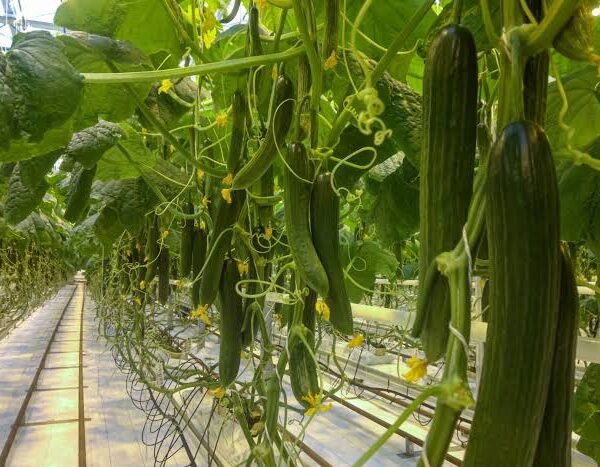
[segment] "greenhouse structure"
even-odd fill
[[[600,0],[0,0],[0,467],[291,466],[346,467],[600,467]]]

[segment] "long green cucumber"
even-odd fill
[[[278,78],[275,87],[275,95],[271,112],[271,119],[265,139],[261,142],[260,146],[247,163],[238,171],[233,180],[232,188],[236,190],[248,188],[262,176],[276,159],[278,154],[278,149],[283,150],[284,141],[289,129],[292,120],[294,105],[293,84],[289,78],[282,74]]]
[[[200,305],[208,308],[214,301],[218,292],[222,266],[227,252],[230,249],[233,233],[232,229],[238,218],[245,201],[245,191],[231,191],[232,202],[230,203],[221,198],[217,200],[217,205],[213,227],[210,234],[209,247],[205,267],[200,285],[199,300]]]
[[[74,172],[70,182],[70,188],[66,199],[66,203],[64,217],[67,221],[75,222],[79,221],[83,216],[86,209],[89,204],[89,198],[91,193],[93,181],[96,173],[97,166],[95,163],[92,168],[88,169],[78,163],[76,172]]]
[[[453,249],[460,239],[467,215],[473,188],[477,125],[477,86],[478,82],[476,49],[473,37],[469,30],[459,25],[449,25],[442,29],[429,48],[425,65],[423,92],[423,140],[420,164],[420,238],[419,281],[423,283],[428,269],[439,253]],[[445,351],[449,333],[450,305],[446,280],[440,277],[428,297],[420,297],[413,332],[413,336],[421,338],[426,357],[431,362],[438,360]],[[425,289],[420,287],[420,294]]]
[[[314,352],[314,338],[316,318],[315,308],[317,295],[315,291],[309,289],[309,294],[305,298],[304,303],[298,302],[294,311],[295,319],[299,313],[302,322],[295,322],[290,328],[290,337],[288,342],[289,358],[290,381],[293,394],[298,402],[305,407],[310,407],[310,403],[306,398],[320,394],[317,370],[314,359],[310,354],[309,350],[299,336],[293,334],[292,331],[302,329],[304,337],[311,348]]]
[[[244,97],[240,91],[236,91],[232,97],[232,108],[231,112],[232,118],[232,129],[229,148],[229,152],[227,158],[227,169],[230,174],[234,174],[238,168],[245,150],[246,115],[247,114],[246,101]]]
[[[542,426],[552,367],[558,316],[560,276],[559,221],[559,198],[554,163],[549,143],[541,127],[531,122],[519,121],[506,125],[491,151],[488,167],[486,223],[490,262],[490,303],[491,309],[481,381],[469,442],[464,459],[463,467],[482,466],[531,467]]]
[[[163,244],[159,254],[158,261],[158,275],[159,279],[158,284],[158,299],[160,303],[164,305],[167,301],[170,294],[171,290],[169,282],[170,274],[170,259],[169,248]]]
[[[331,173],[323,173],[318,176],[313,185],[310,205],[312,238],[315,248],[327,275],[329,286],[329,293],[324,299],[330,310],[330,322],[337,330],[345,334],[353,334],[353,323],[351,306],[345,285],[343,269],[340,259],[339,230],[339,199],[331,185]]]
[[[578,322],[578,295],[574,268],[565,246],[561,251],[561,268],[560,291],[558,325],[555,342],[552,369],[544,417],[535,455],[533,467],[570,467],[572,455],[571,449],[572,431],[572,419]]]
[[[191,218],[185,218],[182,225],[180,243],[180,254],[179,273],[181,277],[185,277],[189,276],[191,270],[192,262],[193,237],[194,235],[194,220]],[[190,215],[194,214],[194,206],[190,201],[186,202],[183,210],[186,215]]]
[[[200,294],[199,295],[201,282],[198,277],[204,264],[206,258],[207,244],[207,236],[206,231],[196,226],[194,229],[192,256],[192,279],[193,281],[191,289],[191,299],[194,309],[198,307]]]
[[[220,287],[221,307],[219,361],[219,377],[221,385],[225,387],[234,382],[238,373],[241,359],[242,341],[241,336],[243,321],[242,297],[236,291],[236,285],[240,280],[240,276],[238,270],[236,261],[232,259],[226,259],[223,268]]]
[[[329,285],[327,275],[313,243],[309,222],[309,209],[311,193],[311,183],[313,176],[312,162],[308,158],[305,147],[302,143],[294,143],[289,145],[286,156],[286,161],[289,167],[285,169],[284,178],[284,212],[288,243],[299,277],[322,297],[327,297],[329,292]]]

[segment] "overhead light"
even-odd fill
[[[597,7],[592,10],[592,15],[595,17],[600,16],[600,8],[598,7]]]

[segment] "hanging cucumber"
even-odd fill
[[[472,195],[477,126],[477,87],[478,83],[476,50],[473,37],[469,30],[459,25],[449,25],[441,30],[429,48],[426,60],[423,89],[423,139],[420,166],[420,237],[419,281],[423,285],[427,271],[439,253],[453,249],[461,237]],[[439,275],[429,297],[419,296],[419,304],[412,335],[421,339],[427,360],[431,362],[438,360],[445,351],[449,333],[450,305],[446,280]],[[425,287],[419,287],[420,293]]]
[[[561,252],[561,268],[558,324],[553,354],[553,361],[549,387],[542,427],[538,441],[533,466],[538,467],[571,467],[571,459],[572,419],[578,323],[578,296],[576,280],[574,269],[566,247],[562,247]]]
[[[213,227],[210,234],[209,245],[205,267],[200,285],[199,298],[199,304],[207,309],[214,301],[218,292],[220,276],[226,253],[230,250],[233,233],[233,227],[239,216],[245,200],[245,191],[231,191],[231,203],[220,197],[216,203],[217,205]]]
[[[277,80],[275,87],[275,94],[271,111],[271,119],[265,139],[261,142],[260,146],[250,159],[237,173],[234,178],[232,188],[236,190],[244,189],[249,187],[259,179],[268,169],[278,156],[278,148],[283,151],[285,139],[289,129],[292,120],[294,105],[293,85],[290,79],[284,75],[280,75]]]
[[[345,286],[343,269],[340,259],[339,230],[339,199],[331,185],[331,178],[332,174],[328,172],[319,175],[313,185],[310,205],[312,238],[317,253],[326,272],[329,285],[329,293],[324,299],[330,310],[330,322],[337,330],[345,334],[353,334],[353,322],[350,302]]]
[[[314,351],[314,338],[316,317],[315,308],[317,295],[313,290],[309,290],[309,294],[305,298],[304,303],[298,302],[294,311],[294,319],[295,323],[291,326],[290,335],[288,343],[290,380],[292,391],[298,403],[308,408],[310,404],[307,398],[314,396],[320,393],[317,370],[315,362],[309,350],[299,336],[295,335],[293,331],[302,332],[310,348]]]
[[[560,275],[559,225],[559,198],[554,163],[549,143],[542,129],[536,123],[519,121],[510,124],[502,131],[491,152],[488,169],[487,204],[486,220],[490,267],[490,304],[492,312],[488,328],[481,382],[469,441],[463,466],[532,466],[543,420],[550,380],[558,316]]]
[[[159,254],[158,261],[158,275],[159,279],[158,284],[158,299],[161,304],[166,304],[171,291],[169,282],[170,274],[170,259],[169,248],[164,244],[163,244]]]
[[[311,193],[311,181],[313,177],[313,170],[312,163],[308,158],[305,147],[302,143],[294,143],[289,145],[286,156],[286,161],[289,166],[285,170],[283,183],[284,187],[284,211],[289,247],[298,273],[303,282],[323,297],[327,297],[329,292],[329,285],[327,275],[315,249],[312,239],[309,223],[309,208]]]
[[[229,148],[229,152],[227,158],[227,168],[229,174],[234,174],[237,170],[245,150],[246,113],[247,114],[246,102],[244,97],[240,91],[236,91],[233,95],[232,100],[232,108],[231,112],[232,118],[232,129]]]
[[[221,307],[219,360],[219,375],[220,383],[224,388],[234,382],[237,376],[240,364],[242,345],[241,333],[244,317],[243,318],[242,298],[236,291],[236,284],[240,281],[240,277],[237,266],[237,262],[232,259],[226,259],[223,268],[220,287]]]
[[[179,273],[181,277],[185,277],[189,276],[191,270],[192,262],[193,237],[194,235],[194,220],[191,218],[184,218],[182,226],[180,244],[180,271]],[[186,215],[194,215],[194,205],[189,201],[185,203],[183,211]]]
[[[82,218],[89,204],[89,198],[91,193],[92,185],[96,172],[97,166],[95,163],[92,168],[88,169],[81,165],[77,164],[76,170],[73,174],[70,183],[70,188],[66,200],[66,206],[64,216],[65,219],[71,222],[77,222]]]
[[[194,310],[199,306],[200,279],[198,277],[204,264],[206,258],[207,244],[207,236],[205,230],[195,226],[194,230],[192,256],[192,279],[193,281],[191,289],[191,299]]]

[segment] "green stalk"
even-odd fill
[[[85,84],[104,84],[127,83],[154,82],[166,79],[173,79],[197,75],[201,76],[213,73],[229,73],[269,64],[290,60],[296,58],[305,53],[305,46],[300,46],[278,53],[233,59],[211,63],[200,64],[183,68],[178,68],[138,72],[106,73],[82,73]]]

